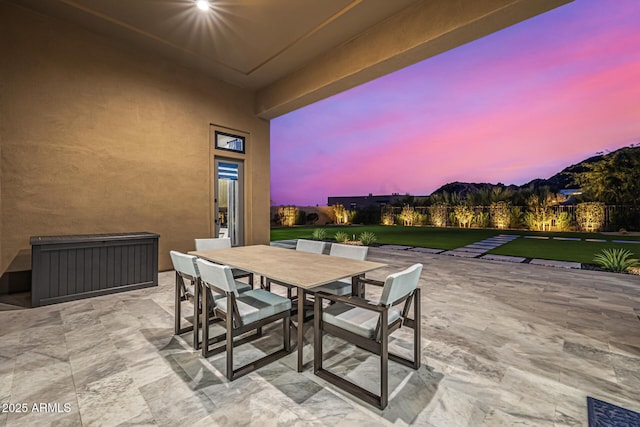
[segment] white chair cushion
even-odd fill
[[[252,289],[251,285],[235,280],[236,285],[236,289],[238,293],[243,293],[252,290]],[[216,292],[211,291],[212,296],[214,300],[221,298],[226,296],[224,294],[220,294]],[[206,287],[205,285],[205,289],[209,289]],[[189,285],[186,286],[189,287]]]
[[[380,304],[387,305],[391,305],[400,299],[408,295],[415,290],[418,285],[419,280],[423,266],[422,264],[415,264],[410,267],[400,272],[389,275],[386,279],[385,282],[380,300]]]
[[[253,289],[250,284],[244,283],[236,280],[235,282],[236,284],[236,288],[239,293],[244,293],[249,291]]]
[[[242,293],[248,291],[252,289],[251,285],[244,283],[236,281],[237,292]],[[195,286],[189,282],[185,284],[186,291],[185,293],[188,298],[191,298],[195,296]],[[224,296],[224,295],[211,292],[212,296],[214,300]]]
[[[230,238],[205,238],[201,239],[194,239],[195,245],[197,251],[210,250],[226,249],[232,247]]]
[[[322,254],[326,246],[326,242],[314,241],[306,240],[302,239],[298,239],[296,245],[296,250],[299,251],[320,254]]]
[[[185,285],[186,290],[185,295],[190,302],[195,296],[195,287],[193,284],[187,283]],[[251,290],[253,288],[248,284],[236,281],[237,291],[241,293]],[[223,297],[223,294],[214,293],[209,289],[205,286],[205,291],[208,291],[211,297],[214,301]]]
[[[373,311],[357,307],[353,307],[339,302],[325,309],[323,313],[323,321],[327,323],[346,330],[366,338],[374,338],[378,322],[379,314]],[[390,324],[396,320],[401,316],[401,310],[394,308],[390,308],[388,315],[388,323]]]
[[[333,243],[330,250],[330,256],[334,256],[358,260],[366,260],[368,252],[368,246],[358,246]]]
[[[291,300],[261,289],[254,289],[241,293],[236,299],[237,304],[241,319],[243,324],[248,324],[291,309]],[[215,300],[216,308],[226,313],[227,305],[227,297]]]
[[[187,274],[193,277],[200,276],[196,264],[196,257],[175,251],[170,251],[170,254],[174,268],[178,272]]]
[[[311,289],[312,292],[323,292],[334,295],[339,296],[351,295],[352,291],[352,284],[350,280],[346,279],[341,279],[343,280],[336,281],[317,287]]]

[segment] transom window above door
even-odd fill
[[[240,136],[226,133],[219,131],[215,131],[215,148],[218,149],[236,152],[241,153],[245,153],[245,137]]]

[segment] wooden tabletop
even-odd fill
[[[280,282],[307,289],[329,283],[340,279],[354,276],[386,266],[386,264],[310,253],[277,247],[262,245],[254,245],[215,250],[191,251],[189,254],[220,264],[228,265],[261,275]]]

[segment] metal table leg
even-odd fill
[[[297,312],[298,320],[297,335],[298,357],[298,372],[303,372],[303,342],[304,338],[303,333],[304,317],[305,309],[304,311],[305,292],[303,288],[298,288],[298,314]]]

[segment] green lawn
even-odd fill
[[[357,236],[364,231],[374,232],[377,238],[377,243],[384,244],[393,244],[420,247],[426,247],[440,249],[451,249],[466,245],[499,234],[496,230],[478,229],[461,230],[456,228],[414,227],[392,226],[374,225],[370,226],[338,226],[316,227],[300,227],[271,229],[271,240],[281,240],[301,238],[311,238],[313,230],[317,228],[325,228],[327,232],[327,238],[332,238],[336,232],[341,231]]]
[[[615,236],[598,233],[556,232],[537,232],[522,230],[471,229],[424,227],[411,227],[372,225],[370,226],[340,226],[275,228],[271,230],[271,240],[284,240],[302,238],[311,238],[313,230],[317,228],[325,228],[327,232],[327,238],[332,238],[337,231],[343,231],[351,235],[357,236],[364,231],[374,232],[377,237],[377,243],[384,244],[392,244],[450,250],[501,234],[509,234],[557,237],[572,237],[584,239],[581,241],[572,241],[528,239],[520,238],[491,251],[492,254],[496,254],[579,262],[584,263],[592,263],[593,256],[602,249],[623,247],[634,252],[636,258],[640,257],[640,245],[619,243],[612,243],[611,240],[640,240],[640,238],[631,236]],[[583,241],[588,238],[608,240],[605,243]]]
[[[599,242],[573,241],[544,240],[520,238],[501,246],[489,252],[492,254],[517,256],[531,258],[539,258],[553,260],[568,261],[595,264],[593,261],[594,255],[603,249],[620,248],[624,248],[629,250],[634,253],[635,258],[640,257],[640,245],[608,242],[604,243]]]

